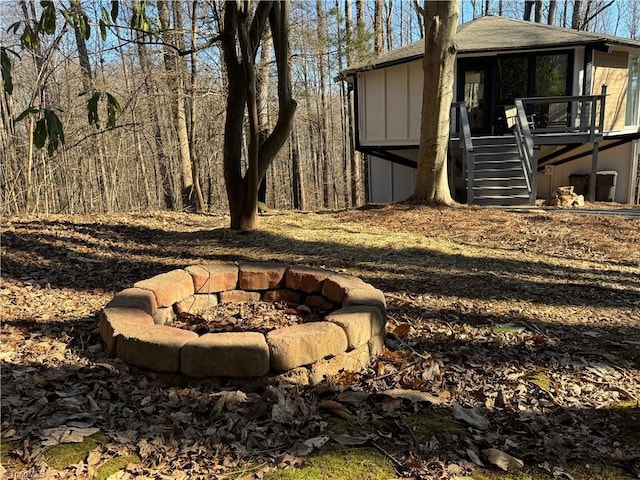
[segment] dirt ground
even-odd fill
[[[166,212],[125,214],[4,218],[2,225],[2,281],[0,285],[2,329],[2,461],[4,474],[53,478],[100,478],[100,469],[118,459],[116,478],[257,478],[300,465],[325,442],[373,447],[391,463],[398,477],[431,478],[587,478],[640,478],[640,218],[549,212],[524,212],[469,208],[437,209],[397,205],[336,212],[296,213],[271,212],[260,218],[260,230],[247,235],[229,231],[225,215],[192,215]],[[203,261],[241,261],[268,260],[323,267],[356,275],[385,292],[389,313],[387,350],[363,372],[348,372],[319,386],[302,388],[215,379],[201,381],[144,371],[107,356],[97,330],[97,314],[116,292],[152,275]],[[72,463],[58,461],[60,446],[89,445]],[[518,471],[522,462],[529,477],[500,475],[500,466]],[[608,473],[581,476],[579,472],[603,466]]]

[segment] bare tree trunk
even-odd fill
[[[192,180],[194,192],[195,209],[197,213],[202,213],[206,210],[206,206],[202,192],[200,174],[201,167],[196,145],[197,111],[197,75],[198,71],[197,66],[197,61],[196,48],[198,29],[198,19],[197,10],[198,2],[195,0],[192,3],[191,42],[192,49],[190,57],[191,70],[190,85],[190,114],[189,137],[189,150],[191,161]]]
[[[316,2],[316,17],[317,35],[319,47],[318,64],[318,72],[320,83],[320,111],[318,117],[320,122],[321,157],[323,177],[323,206],[329,209],[331,202],[331,196],[330,167],[329,165],[330,159],[328,151],[327,130],[327,97],[326,78],[326,36],[324,12],[321,2]]]
[[[498,15],[501,16],[503,15],[503,0],[499,0],[498,3]]]
[[[374,52],[377,56],[382,53],[384,48],[383,43],[383,16],[384,0],[375,0],[374,5]]]
[[[582,14],[581,16],[582,4],[582,0],[574,0],[573,7],[571,25],[572,29],[580,30],[582,26],[581,27]]]
[[[447,170],[447,150],[450,128],[450,111],[453,94],[454,67],[456,54],[455,39],[460,2],[456,1],[425,1],[421,13],[424,19],[426,36],[425,43],[425,54],[423,58],[424,80],[422,106],[421,131],[416,178],[416,188],[413,199],[420,202],[449,205],[454,203],[449,190]]]
[[[231,230],[252,231],[257,225],[257,195],[259,184],[267,169],[290,134],[297,102],[292,99],[288,60],[288,2],[258,2],[252,17],[242,4],[227,2],[225,6],[222,48],[228,81],[227,110],[223,151],[224,172],[231,219]],[[264,142],[260,143],[258,124],[255,61],[260,40],[264,31],[267,18],[273,40],[278,82],[278,116],[275,126]],[[243,176],[242,169],[242,139],[245,107],[248,114],[249,132],[248,136],[247,161],[248,166]],[[239,59],[235,41],[239,43],[241,54]]]
[[[158,102],[158,92],[157,85],[152,72],[149,56],[144,40],[142,32],[136,31],[135,42],[136,41],[140,66],[144,79],[143,84],[145,93],[149,101],[148,106],[154,131],[154,137],[156,152],[156,157],[157,175],[160,179],[159,185],[163,201],[163,207],[171,210],[175,209],[173,190],[173,186],[170,180],[170,175],[168,169],[168,160],[165,153],[163,133],[160,121],[160,108]],[[135,15],[141,8],[138,0],[133,0],[131,4]]]
[[[85,90],[87,90],[91,87],[92,71],[87,48],[86,41],[77,23],[73,25],[80,66],[83,74],[82,79]],[[70,0],[71,10],[78,18],[85,16],[82,6],[79,0]]]
[[[157,4],[159,20],[162,30],[161,35],[165,44],[163,48],[164,63],[172,106],[174,123],[178,140],[178,149],[180,169],[182,208],[192,212],[195,208],[195,198],[193,190],[193,174],[191,166],[191,158],[185,106],[184,80],[180,62],[175,50],[168,46],[174,44],[177,39],[183,35],[170,34],[170,12],[167,2],[163,0],[158,0]],[[178,11],[174,10],[174,29],[178,31],[182,30],[181,18]],[[180,2],[174,2],[174,6],[179,10]]]
[[[525,0],[524,5],[524,10],[523,19],[526,21],[531,21],[531,17],[534,1],[535,0]]]
[[[387,50],[389,51],[393,49],[393,20],[392,16],[393,0],[388,0],[386,4],[385,28],[386,30],[386,42]]]
[[[354,111],[352,93],[350,89],[347,90],[348,126],[349,156],[351,160],[351,206],[359,206],[361,202],[361,169],[362,157],[359,151],[355,151]],[[353,44],[350,40],[353,36],[351,0],[345,0],[345,25],[347,42],[346,51],[347,66],[352,65],[354,60],[353,55]]]
[[[547,20],[547,24],[550,25],[555,25],[557,6],[557,0],[550,0],[549,3],[549,8]]]
[[[257,98],[258,120],[258,127],[260,142],[262,144],[267,137],[270,127],[269,103],[270,91],[269,74],[270,70],[272,43],[270,35],[266,33],[261,47],[260,62],[257,68]],[[267,175],[261,181],[258,196],[258,201],[266,203]],[[271,185],[275,187],[275,183],[271,181]]]
[[[305,196],[304,179],[302,174],[300,152],[296,125],[295,124],[291,131],[290,150],[292,170],[292,198],[293,208],[299,210],[305,210]]]
[[[543,8],[542,0],[536,0],[535,3],[535,22],[538,23],[542,23],[542,6]]]

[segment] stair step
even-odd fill
[[[474,154],[493,153],[510,153],[515,155],[519,155],[519,150],[516,144],[512,145],[474,145]]]
[[[483,206],[522,206],[529,205],[530,200],[528,195],[516,195],[512,196],[474,196],[473,204]]]
[[[482,168],[480,169],[474,169],[474,178],[504,178],[506,177],[511,178],[515,176],[522,175],[522,168]]]
[[[496,187],[474,187],[474,198],[514,197],[524,197],[529,198],[529,194],[528,190],[526,186],[521,186],[517,187],[506,187],[502,188]]]
[[[516,140],[514,135],[505,135],[503,136],[491,136],[473,137],[472,140],[473,145],[495,145],[516,144]]]
[[[518,159],[511,158],[507,159],[497,159],[494,157],[486,157],[488,158],[483,158],[475,162],[476,168],[481,168],[483,166],[491,168],[492,167],[498,167],[513,168],[517,167],[521,168],[522,162]]]

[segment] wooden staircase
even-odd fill
[[[506,135],[502,136],[472,137],[474,165],[472,186],[473,190],[473,204],[484,206],[525,206],[530,204],[531,195],[525,177],[525,172],[516,140],[515,135]]]

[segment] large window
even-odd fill
[[[542,96],[562,96],[570,94],[569,61],[569,53],[562,53],[558,54],[531,54],[519,56],[509,56],[499,57],[498,66],[499,77],[498,82],[500,103],[506,105],[513,104],[513,100],[519,97]]]
[[[562,96],[568,94],[568,54],[540,55],[535,57],[535,96]]]
[[[630,126],[635,126],[640,124],[640,55],[629,54],[629,61],[628,86],[625,120],[625,125]]]
[[[572,55],[567,52],[557,53],[533,53],[522,55],[511,55],[498,58],[498,112],[502,107],[514,105],[514,98],[525,97],[570,96],[571,90],[570,66],[572,62]],[[527,112],[537,127],[559,126],[566,122],[568,117],[568,103],[557,103],[551,108],[549,104],[539,104],[528,107]]]

